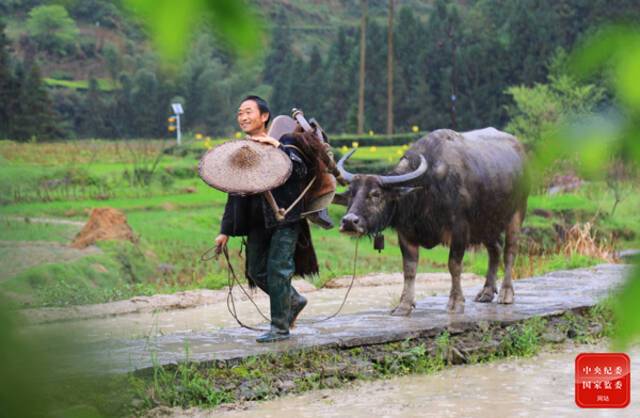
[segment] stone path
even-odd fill
[[[397,341],[420,335],[436,335],[446,329],[451,333],[462,332],[479,321],[498,322],[513,322],[536,316],[546,316],[560,314],[566,311],[592,306],[623,281],[627,266],[607,264],[591,268],[554,272],[544,276],[514,281],[516,301],[513,305],[483,304],[472,302],[480,286],[465,289],[466,306],[463,314],[450,314],[446,312],[447,295],[428,296],[419,301],[411,317],[391,317],[388,309],[371,309],[339,316],[324,322],[312,323],[313,317],[295,327],[291,340],[265,345],[255,343],[257,332],[235,327],[229,327],[193,332],[188,331],[135,339],[113,339],[88,343],[81,347],[91,354],[91,366],[102,371],[121,372],[152,367],[152,357],[157,364],[167,365],[185,360],[187,353],[190,360],[200,362],[234,359],[274,352],[313,347],[348,347]],[[76,354],[60,359],[61,363],[80,365]]]

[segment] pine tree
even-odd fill
[[[367,31],[367,42],[366,83],[365,102],[366,102],[364,131],[373,131],[380,134],[386,130],[385,116],[387,111],[387,82],[386,78],[387,52],[387,44],[386,29],[375,22],[371,22],[368,26]]]
[[[393,93],[394,77],[394,59],[393,36],[394,27],[393,23],[394,17],[394,0],[388,0],[389,4],[387,35],[387,126],[386,133],[389,135],[393,134],[394,128],[394,97]]]
[[[348,36],[344,28],[340,28],[335,42],[331,47],[324,67],[327,72],[325,79],[325,96],[321,122],[326,130],[333,133],[342,133],[356,128],[355,118],[357,113],[358,82],[357,73],[359,52],[356,38]],[[349,127],[350,119],[353,126]]]
[[[270,51],[266,57],[263,72],[263,81],[272,86],[272,94],[269,102],[271,111],[273,115],[282,114],[288,114],[293,104],[295,93],[293,86],[294,82],[299,81],[301,66],[300,61],[295,58],[291,46],[291,41],[289,33],[289,27],[284,14],[280,13],[276,19],[276,23],[273,30]]]
[[[360,27],[360,49],[359,72],[358,108],[357,129],[357,133],[360,134],[364,132],[365,116],[365,97],[366,75],[366,41],[368,5],[367,0],[361,0],[362,13]]]
[[[50,139],[59,135],[59,131],[55,125],[55,120],[52,103],[41,77],[39,68],[36,63],[30,63],[25,66],[21,63],[17,68],[16,73],[16,78],[19,84],[17,91],[19,91],[16,109],[18,111],[14,115],[11,136],[18,140],[41,139]]]
[[[424,27],[415,16],[412,10],[407,7],[402,7],[398,14],[398,22],[395,26],[394,54],[396,59],[395,88],[395,96],[399,98],[394,105],[395,125],[405,127],[417,126],[421,128],[426,127],[427,121],[423,114],[424,109],[430,107],[430,98],[427,81],[427,76],[423,63],[427,61],[424,57],[427,43]]]
[[[93,77],[89,77],[88,89],[83,101],[82,112],[79,129],[80,136],[92,138],[99,138],[104,136],[106,130],[105,123],[105,107],[97,80]]]
[[[163,126],[162,120],[158,120],[156,109],[152,106],[158,105],[158,81],[155,72],[146,68],[141,68],[134,75],[131,92],[131,103],[133,112],[134,134],[143,137],[153,137],[158,131],[160,126]]]
[[[295,96],[300,98],[300,105],[304,112],[308,115],[314,116],[323,123],[325,118],[322,114],[324,101],[326,96],[325,91],[326,86],[325,69],[323,66],[323,61],[318,47],[314,44],[308,62],[303,65],[304,69],[301,73],[300,81],[299,85],[295,88],[296,94]]]
[[[0,100],[0,138],[8,138],[11,130],[13,113],[12,109],[15,105],[16,96],[17,96],[15,89],[16,85],[13,75],[11,62],[9,52],[9,42],[5,35],[4,31],[5,27],[4,23],[0,19],[0,96],[3,100]]]

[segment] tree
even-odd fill
[[[123,64],[121,56],[117,46],[111,42],[107,42],[103,50],[103,54],[109,74],[112,80],[116,81],[119,73],[121,72]]]
[[[209,64],[200,75],[196,82],[196,86],[202,97],[197,113],[194,116],[193,124],[199,130],[215,130],[229,122],[227,117],[230,113],[222,108],[228,106],[228,84],[225,78],[226,69],[219,61],[214,59]]]
[[[368,4],[367,0],[361,0],[362,11],[360,29],[360,50],[359,73],[358,107],[357,133],[361,135],[364,131],[365,83],[366,47],[367,10]]]
[[[367,57],[366,62],[366,85],[365,100],[366,106],[364,131],[385,132],[385,117],[387,109],[387,73],[385,69],[387,61],[387,34],[385,28],[372,20],[368,25],[367,31],[366,52]]]
[[[515,105],[508,108],[510,120],[505,129],[519,137],[526,144],[532,146],[540,141],[543,136],[551,127],[567,122],[569,118],[574,118],[586,115],[594,110],[604,97],[604,89],[592,84],[580,83],[569,75],[556,72],[565,66],[557,62],[564,60],[564,52],[558,52],[551,65],[556,71],[548,76],[547,84],[537,83],[533,87],[519,86],[514,86],[507,89],[506,93],[512,96]]]
[[[99,138],[104,136],[106,132],[105,125],[105,116],[106,111],[103,99],[99,89],[97,80],[93,77],[89,78],[88,88],[81,110],[81,116],[79,129],[79,133],[81,136],[93,138]]]
[[[295,80],[299,79],[301,67],[295,67],[300,65],[299,60],[296,64],[294,54],[291,48],[291,40],[289,32],[289,27],[283,12],[277,16],[275,26],[272,33],[272,38],[270,50],[265,59],[263,74],[263,81],[269,84],[273,87],[270,101],[270,108],[273,114],[288,113],[292,105],[293,100],[295,96],[295,92],[292,86]]]
[[[356,77],[358,61],[357,41],[355,36],[349,36],[344,28],[340,28],[335,42],[331,47],[324,67],[327,71],[324,88],[325,92],[323,104],[322,120],[323,126],[328,132],[340,133],[356,127],[355,118],[357,107],[351,104],[357,102],[358,92],[356,87],[358,81]],[[349,117],[353,113],[353,126],[348,126]]]
[[[13,124],[10,134],[13,139],[24,140],[35,138],[43,138],[48,139],[58,136],[59,131],[56,127],[52,104],[45,86],[42,81],[39,68],[36,63],[29,63],[26,67],[21,63],[17,66],[16,73],[16,79],[18,83],[17,91],[19,92],[16,109],[14,107]]]
[[[158,120],[154,106],[158,104],[158,81],[155,72],[147,68],[141,68],[134,74],[131,92],[131,100],[132,108],[134,112],[133,117],[135,134],[144,137],[151,137],[158,133],[160,126],[164,126],[163,121]]]
[[[394,52],[397,70],[395,74],[395,96],[402,99],[395,102],[394,110],[396,126],[415,126],[426,128],[432,101],[426,78],[430,76],[425,70],[427,40],[423,24],[419,22],[411,9],[403,6],[398,13],[398,22],[395,26],[394,45]]]
[[[387,134],[389,135],[393,134],[394,125],[393,102],[393,87],[394,79],[393,72],[394,60],[393,37],[393,32],[394,28],[393,24],[394,12],[394,0],[388,0],[389,4],[388,18],[387,39],[388,39],[387,44]]]
[[[29,36],[34,40],[39,47],[51,53],[62,55],[66,54],[75,43],[78,32],[75,22],[68,14],[64,7],[57,5],[44,5],[33,8],[30,12],[26,25]]]
[[[4,24],[0,19],[0,96],[3,100],[0,100],[0,137],[7,137],[11,129],[12,107],[16,104],[14,103],[16,94],[15,89],[15,83],[13,75],[10,57],[8,49],[9,47],[9,42],[4,33],[5,28]]]
[[[326,99],[326,88],[325,67],[323,67],[323,61],[318,48],[315,44],[311,52],[309,60],[304,66],[305,70],[303,71],[304,77],[300,86],[300,89],[296,91],[296,96],[300,97],[301,101],[300,105],[307,115],[317,115],[318,118],[322,117],[322,123],[324,123],[325,115],[319,115],[322,111],[323,104]]]
[[[131,77],[128,73],[122,72],[118,78],[118,84],[120,85],[120,89],[116,91],[113,106],[110,110],[111,117],[107,118],[110,122],[117,136],[121,138],[126,137],[131,137],[134,133],[134,125],[132,119],[133,119],[134,111],[132,100],[132,85],[133,83]]]

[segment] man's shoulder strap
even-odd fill
[[[296,150],[305,160],[306,163],[310,163],[311,161],[310,159],[298,146],[290,144],[283,144],[283,148],[284,147]]]

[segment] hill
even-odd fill
[[[38,5],[59,4],[58,1],[17,1],[5,7],[4,19],[7,26],[6,32],[16,56],[22,59],[32,53],[41,63],[42,76],[51,80],[86,81],[76,86],[68,83],[68,87],[86,90],[86,82],[91,76],[100,79],[110,78],[109,67],[109,54],[113,54],[113,49],[122,54],[142,55],[153,52],[149,44],[144,30],[136,19],[119,1],[111,2],[96,0],[69,3],[68,11],[78,28],[78,38],[76,47],[61,56],[29,45],[25,40],[28,36],[27,22],[30,10]],[[340,29],[358,30],[361,11],[360,2],[335,0],[326,1],[316,0],[250,0],[249,2],[264,23],[264,36],[268,40],[277,20],[282,19],[288,23],[288,29],[292,34],[294,52],[306,58],[310,56],[313,46],[317,46],[325,54]],[[385,24],[388,10],[387,0],[369,0],[368,11],[370,20]],[[424,21],[432,9],[431,1],[409,0],[396,0],[397,7],[409,7]],[[50,82],[53,87],[60,83]],[[79,3],[87,3],[83,6],[75,5]],[[94,7],[88,7],[88,3],[93,3]]]

